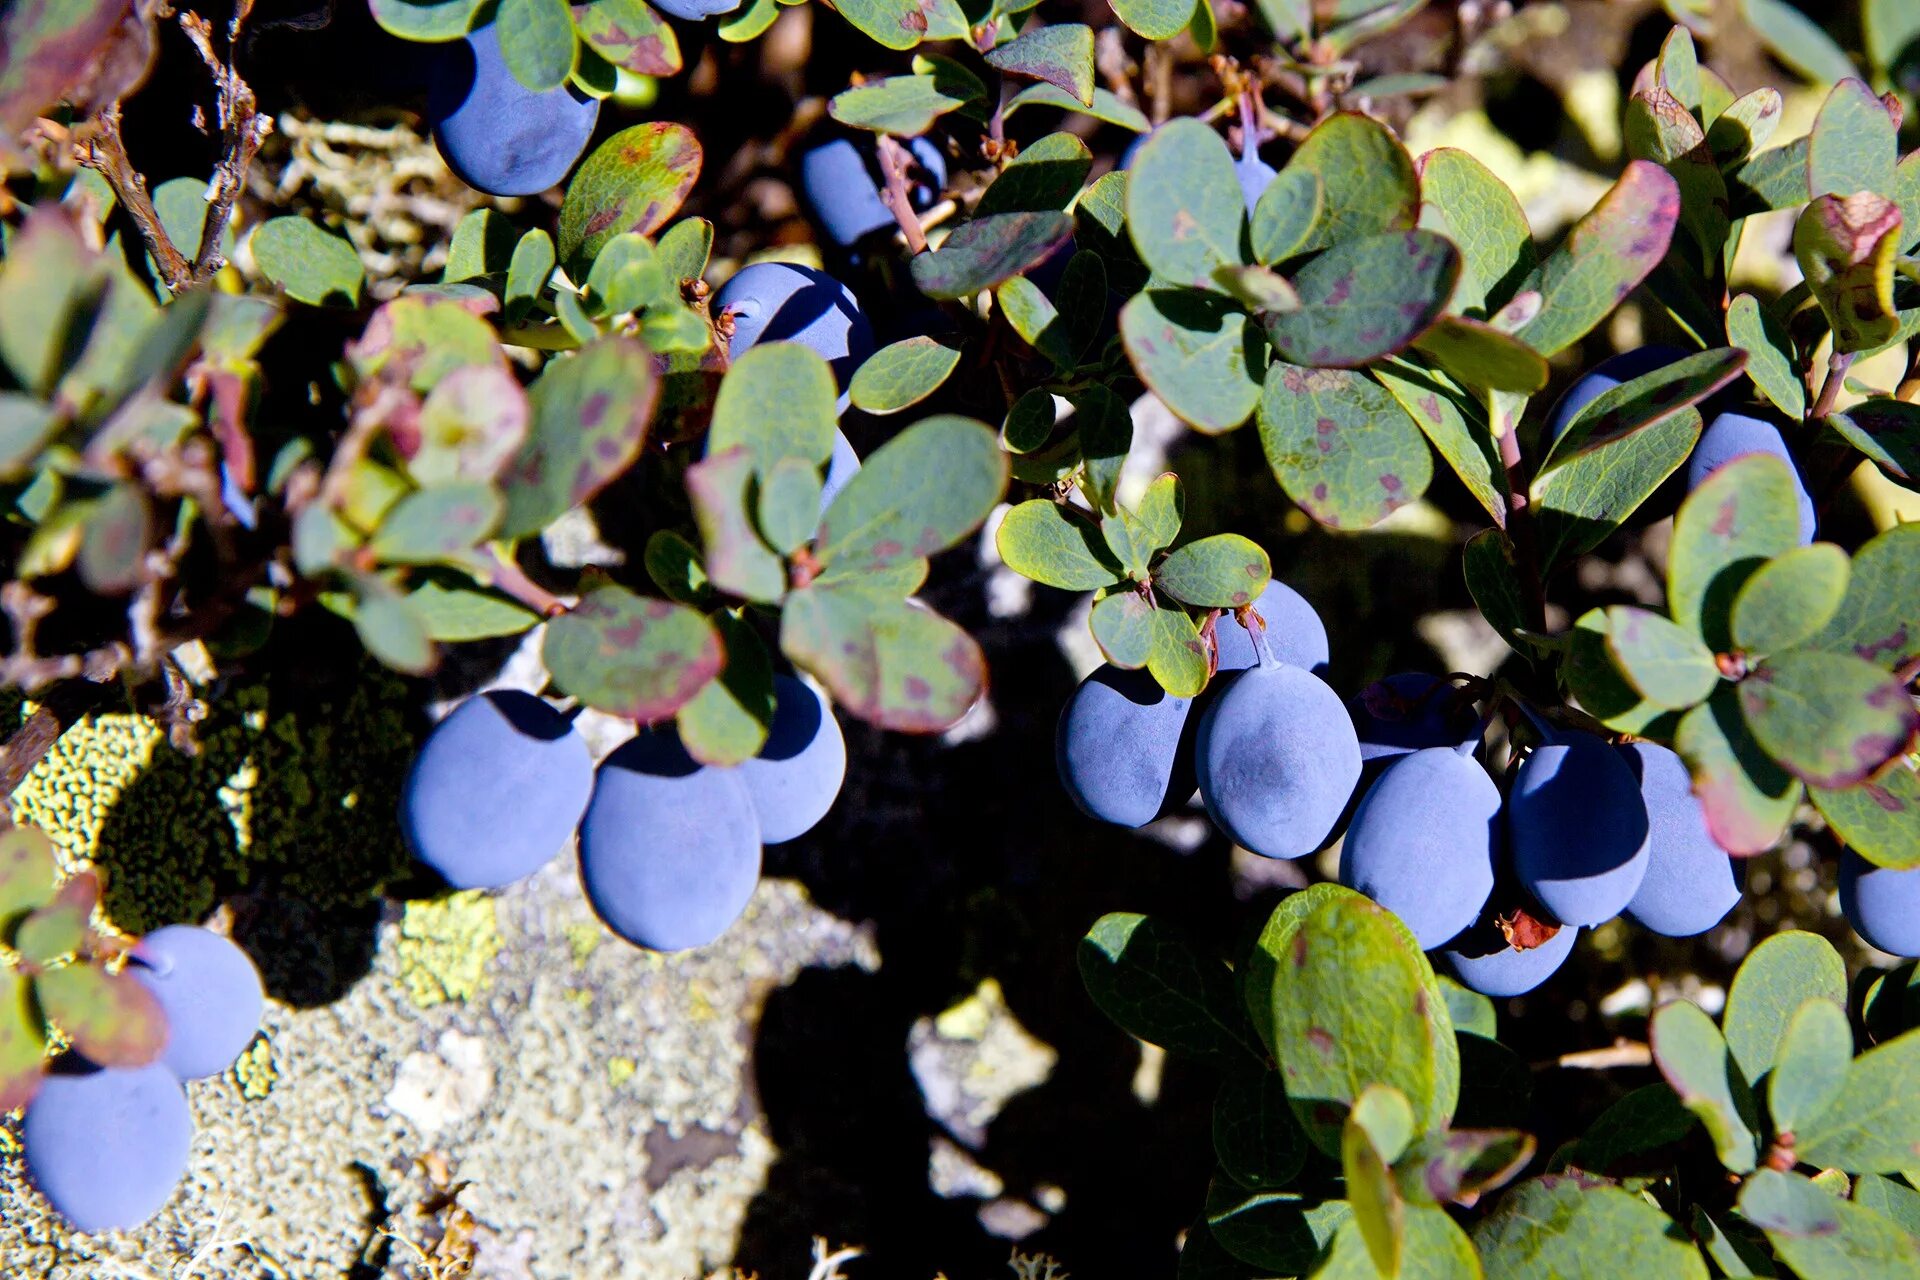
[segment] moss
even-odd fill
[[[271,1041],[263,1035],[244,1051],[230,1070],[244,1098],[250,1101],[257,1101],[268,1097],[277,1081],[278,1073],[273,1058]]]
[[[456,893],[440,899],[409,902],[404,910],[396,952],[401,981],[414,1005],[424,1008],[449,1000],[468,1000],[485,989],[489,981],[487,967],[501,948],[494,899],[483,890]]]

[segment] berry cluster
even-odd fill
[[[703,766],[689,755],[671,724],[643,729],[594,768],[588,746],[570,718],[531,694],[503,689],[472,696],[444,718],[424,742],[406,779],[401,804],[401,827],[415,855],[456,889],[499,888],[538,870],[578,834],[580,880],[595,911],[614,932],[637,945],[665,952],[713,942],[744,910],[759,876],[762,846],[796,839],[821,821],[839,794],[846,763],[844,739],[827,703],[811,685],[783,674],[775,678],[775,712],[760,755],[736,767]]]
[[[158,1060],[141,1067],[100,1067],[71,1052],[53,1064],[26,1109],[20,1134],[27,1173],[55,1210],[81,1232],[136,1228],[160,1209],[185,1175],[194,1129],[182,1082],[222,1074],[235,1063],[259,1030],[264,999],[260,978],[248,954],[226,937],[195,926],[173,925],[147,935],[132,950],[125,970],[156,999],[166,1017],[167,1041]]]

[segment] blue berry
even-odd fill
[[[733,359],[760,341],[792,341],[808,347],[827,361],[843,391],[857,366],[874,350],[873,334],[851,291],[821,270],[781,261],[749,264],[734,274],[715,294],[710,305],[716,315],[723,309],[732,315],[733,331],[728,348]]]
[[[1513,948],[1492,924],[1484,924],[1443,954],[1462,984],[1488,997],[1501,998],[1521,995],[1541,985],[1559,969],[1572,950],[1579,929],[1565,925],[1541,945],[1524,951]]]
[[[1160,816],[1168,805],[1184,802],[1192,793],[1191,772],[1181,767],[1182,742],[1191,700],[1167,694],[1149,672],[1102,665],[1081,682],[1062,711],[1056,734],[1056,763],[1063,786],[1082,811],[1099,820],[1130,828],[1140,827]]]
[[[1920,868],[1902,870],[1883,868],[1868,862],[1850,848],[1842,851],[1839,886],[1842,911],[1860,937],[1879,950],[1906,957],[1920,957]]]
[[[1214,822],[1237,843],[1266,857],[1296,858],[1323,848],[1333,833],[1359,780],[1361,765],[1357,740],[1340,700],[1318,677],[1299,667],[1277,664],[1256,667],[1239,675],[1201,714],[1196,741],[1196,774],[1201,795]]]
[[[147,935],[135,946],[127,972],[156,997],[166,1016],[169,1037],[160,1061],[180,1079],[198,1079],[222,1074],[234,1064],[258,1032],[265,1000],[260,977],[249,955],[230,939],[206,929],[188,925],[169,925]]]
[[[1371,761],[1391,758],[1427,748],[1463,746],[1480,738],[1480,722],[1472,704],[1449,680],[1428,673],[1408,672],[1392,674],[1360,690],[1348,703],[1358,737],[1363,760]]]
[[[1741,897],[1731,857],[1712,837],[1685,762],[1669,748],[1645,741],[1622,745],[1618,749],[1635,773],[1647,811],[1650,834],[1649,857],[1645,876],[1624,913],[1643,927],[1668,937],[1687,937],[1707,931],[1725,917]]]
[[[597,123],[599,102],[565,85],[546,91],[529,90],[507,70],[495,25],[490,24],[441,49],[431,78],[428,112],[439,151],[450,168],[468,185],[497,196],[535,195],[559,183],[584,151]]]
[[[1393,911],[1413,932],[1422,950],[1438,948],[1472,926],[1493,890],[1495,852],[1502,796],[1478,761],[1449,747],[1430,747],[1396,759],[1367,791],[1353,813],[1341,847],[1340,881]]]
[[[69,1058],[51,1071],[25,1113],[19,1136],[29,1176],[54,1209],[81,1233],[137,1228],[163,1207],[186,1172],[193,1136],[190,1112],[180,1081],[160,1063],[138,1068],[96,1068]]]
[[[1299,667],[1319,675],[1325,672],[1330,655],[1329,639],[1321,618],[1304,597],[1276,577],[1254,603],[1254,610],[1266,621],[1265,638],[1276,660],[1289,665]],[[1247,631],[1230,612],[1223,612],[1215,621],[1214,632],[1218,653],[1219,672],[1242,671],[1256,666],[1259,658]]]
[[[825,699],[807,683],[785,674],[774,678],[776,702],[773,724],[758,756],[739,765],[739,772],[750,796],[764,843],[775,844],[795,839],[812,828],[827,814],[838,795],[845,777],[846,753],[843,735]]]
[[[1555,917],[1566,924],[1592,927],[1614,917],[1632,900],[1647,872],[1650,840],[1647,808],[1631,767],[1606,741],[1586,733],[1571,733],[1535,748],[1517,768],[1507,804],[1509,834],[1516,872],[1522,884]]]
[[[1736,458],[1755,453],[1769,453],[1787,462],[1793,473],[1800,529],[1799,543],[1806,545],[1813,541],[1817,530],[1816,512],[1805,479],[1778,426],[1763,418],[1736,412],[1725,412],[1715,416],[1703,432],[1687,464],[1686,485],[1689,492],[1696,488],[1715,470]]]

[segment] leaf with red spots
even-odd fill
[[[1241,264],[1241,244],[1246,224],[1245,202],[1226,143],[1211,127],[1197,120],[1177,118],[1164,124],[1147,139],[1133,161],[1125,187],[1126,226],[1141,260],[1163,281],[1205,289],[1212,289],[1215,268]]]
[[[1252,603],[1265,589],[1271,577],[1271,565],[1266,552],[1251,540],[1236,534],[1218,534],[1184,544],[1166,556],[1153,572],[1154,585],[1186,604],[1206,608],[1234,608]]]
[[[1416,227],[1421,205],[1419,182],[1408,151],[1392,131],[1371,116],[1345,110],[1328,116],[1304,139],[1287,166],[1312,172],[1322,183],[1322,207],[1310,234],[1297,250],[1303,252],[1337,245],[1349,240],[1386,233],[1408,231]]]
[[[1903,672],[1920,660],[1920,588],[1920,521],[1896,525],[1869,541],[1854,554],[1846,593],[1833,617],[1807,644],[1816,648],[1852,654],[1887,671]]]
[[[999,448],[997,433],[981,422],[955,415],[937,415],[913,424],[871,454],[826,511],[818,532],[817,562],[842,573],[885,569],[902,561],[925,558],[955,544],[979,526],[1004,494],[1008,473],[1007,455]]]
[[[1911,757],[1894,762],[1875,777],[1849,788],[1810,787],[1810,798],[1842,841],[1866,860],[1880,866],[1901,869],[1920,867],[1920,776]]]
[[[696,609],[662,600],[645,598],[617,585],[602,585],[588,592],[571,611],[549,622],[541,654],[555,684],[590,707],[642,723],[657,723],[673,715],[720,673],[724,661],[722,642],[712,623]]]
[[[1886,197],[1865,191],[1846,196],[1820,195],[1805,208],[1794,228],[1793,249],[1805,280],[1831,327],[1835,352],[1846,353],[1873,350],[1897,338],[1902,324],[1893,296],[1895,265],[1904,238],[1901,207]]]
[[[1435,1097],[1442,1091],[1443,1066],[1430,1030],[1432,969],[1389,912],[1357,893],[1329,894],[1298,921],[1271,989],[1274,1047],[1294,1111],[1313,1142],[1330,1155],[1340,1153],[1342,1127],[1351,1106],[1369,1085],[1389,1085],[1405,1095],[1421,1127],[1432,1127]],[[1367,974],[1367,999],[1352,999],[1353,976]]]
[[[403,296],[383,305],[374,312],[361,336],[347,344],[346,356],[361,379],[381,378],[424,395],[432,392],[443,379],[468,366],[491,366],[506,371],[505,359],[493,328],[466,307],[454,300]]]
[[[1126,353],[1139,377],[1175,414],[1205,434],[1220,434],[1243,424],[1260,399],[1260,376],[1268,355],[1250,318],[1224,297],[1190,290],[1156,289],[1139,292],[1125,304],[1120,313],[1120,331]]]
[[[785,590],[786,576],[782,559],[763,541],[751,515],[750,496],[754,473],[754,456],[743,446],[735,446],[687,467],[685,481],[703,543],[705,573],[715,587],[748,600],[766,603],[778,602]]]
[[[526,392],[508,370],[494,363],[457,368],[436,383],[421,406],[414,445],[406,470],[418,484],[429,485],[455,480],[491,481],[524,442],[532,415]]]
[[[1920,713],[1901,685],[1879,668],[1853,655],[1799,649],[1776,655],[1754,669],[1738,686],[1742,711],[1757,743],[1786,769],[1810,784],[1832,788],[1858,785],[1907,750],[1920,730]]]
[[[838,707],[880,728],[912,733],[940,733],[963,718],[986,686],[986,660],[978,644],[959,626],[917,602],[865,587],[859,580],[818,583],[788,594],[781,616],[780,645],[787,657],[825,684]]]
[[[1757,854],[1772,848],[1783,836],[1802,792],[1801,782],[1779,766],[1757,744],[1741,712],[1735,687],[1724,684],[1705,702],[1688,711],[1680,721],[1675,736],[1675,748],[1687,760],[1708,826],[1716,842],[1736,857]]]
[[[1631,160],[1620,179],[1531,275],[1524,288],[1540,292],[1543,302],[1540,312],[1517,333],[1541,355],[1551,356],[1573,344],[1606,318],[1665,257],[1682,209],[1679,188],[1672,176],[1651,161]]]
[[[1528,1164],[1536,1147],[1533,1135],[1509,1129],[1456,1129],[1441,1133],[1430,1133],[1417,1140],[1395,1169],[1410,1197],[1444,1205],[1452,1202],[1471,1207],[1485,1193],[1505,1184]]]
[[[1338,369],[1308,369],[1277,361],[1268,369],[1259,407],[1259,433],[1269,463],[1287,495],[1318,522],[1334,528],[1364,528],[1424,494],[1432,475],[1431,453],[1418,427],[1392,395],[1361,373]]]
[[[1794,475],[1786,462],[1771,454],[1755,454],[1739,457],[1715,470],[1683,501],[1675,520],[1669,552],[1668,597],[1670,614],[1676,622],[1700,635],[1716,653],[1732,648],[1731,623],[1734,601],[1741,586],[1764,562],[1799,545],[1799,518]]]
[[[573,23],[580,37],[603,58],[638,75],[665,76],[679,72],[683,61],[674,29],[641,0],[595,0],[572,6]]]
[[[1183,933],[1151,916],[1132,913],[1112,913],[1102,916],[1079,942],[1077,956],[1080,975],[1095,1005],[1126,1032],[1178,1055],[1234,1062],[1253,1052],[1236,1002],[1232,970],[1199,950]]]
[[[1302,366],[1353,368],[1400,351],[1424,334],[1444,312],[1460,271],[1460,254],[1449,242],[1434,233],[1414,230],[1344,240],[1310,261],[1290,281],[1298,297],[1298,306],[1262,315],[1265,330],[1283,359]]]
[[[834,7],[848,22],[869,38],[888,49],[902,51],[915,47],[925,36],[928,29],[928,20],[918,0],[843,0]]]
[[[563,199],[556,235],[560,259],[572,268],[584,268],[612,236],[628,231],[648,235],[663,226],[678,210],[702,170],[703,152],[692,131],[676,123],[658,121],[633,126],[609,137],[577,168]],[[585,279],[586,270],[578,270],[576,278]]]
[[[168,1032],[166,1015],[149,989],[125,972],[111,973],[97,963],[77,962],[37,975],[35,993],[49,1019],[68,1035],[74,1048],[89,1061],[104,1067],[138,1067],[154,1062],[165,1048]]]
[[[1634,94],[1626,107],[1624,135],[1629,155],[1662,165],[1675,180],[1681,194],[1681,219],[1699,253],[1691,262],[1711,267],[1710,279],[1719,277],[1729,228],[1729,205],[1725,180],[1708,145],[1706,132],[1691,108],[1663,86],[1651,85]]]
[[[476,481],[460,481],[412,492],[398,502],[386,513],[368,548],[382,564],[426,564],[456,562],[484,542],[498,522],[504,505],[498,493],[489,485]]]
[[[587,501],[632,464],[645,442],[659,387],[648,351],[632,338],[608,334],[570,356],[553,359],[528,391],[533,416],[528,438],[500,476],[507,507],[498,536],[511,540],[536,535],[560,515]]]
[[[0,968],[0,1112],[24,1106],[37,1091],[43,1077],[45,1048],[45,1032],[40,1013],[33,1000],[32,981],[26,974],[10,968]]]
[[[1468,490],[1486,510],[1496,525],[1505,528],[1511,499],[1508,478],[1484,403],[1472,396],[1441,371],[1401,360],[1389,360],[1369,370],[1370,375],[1391,393]]]

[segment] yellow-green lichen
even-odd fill
[[[278,1073],[273,1058],[271,1041],[262,1035],[241,1055],[230,1070],[243,1097],[251,1101],[261,1100],[269,1095],[277,1081]]]
[[[626,1057],[613,1057],[607,1061],[608,1080],[611,1087],[618,1088],[633,1076],[638,1068],[634,1059]]]
[[[0,1156],[10,1156],[18,1154],[20,1150],[19,1142],[10,1129],[0,1129]]]
[[[438,899],[408,902],[404,910],[396,952],[400,978],[412,1003],[423,1009],[448,1000],[467,1000],[485,989],[489,980],[487,968],[501,946],[494,900],[485,891],[471,890]]]
[[[583,967],[604,936],[604,929],[597,924],[589,922],[576,922],[565,926],[564,933],[570,949],[574,966],[578,968]]]

